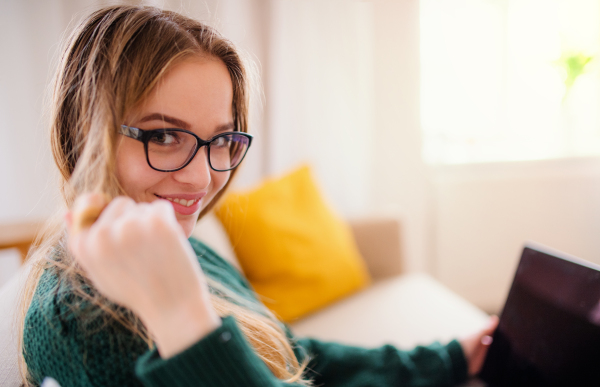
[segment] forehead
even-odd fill
[[[162,78],[146,100],[135,110],[133,120],[136,121],[150,114],[162,114],[173,117],[190,124],[190,129],[200,129],[207,126],[221,125],[232,121],[233,86],[228,69],[220,59],[212,57],[193,57],[173,66]]]

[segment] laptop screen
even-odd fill
[[[484,364],[480,376],[489,386],[600,386],[600,267],[580,260],[562,257],[530,247],[525,247],[516,274]]]

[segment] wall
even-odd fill
[[[374,0],[375,127],[373,136],[372,203],[372,211],[396,215],[402,220],[405,262],[408,270],[428,271],[449,287],[484,309],[496,313],[500,311],[511,283],[523,244],[529,239],[600,264],[600,245],[597,241],[600,230],[600,158],[574,159],[436,167],[424,165],[421,156],[421,130],[419,96],[419,1]]]
[[[487,311],[498,313],[501,309],[513,278],[523,244],[527,241],[534,241],[600,264],[600,244],[597,239],[600,232],[600,160],[594,158],[489,164],[447,167],[437,169],[434,180],[435,192],[435,231],[432,241],[436,249],[433,267],[435,275],[448,286]]]
[[[372,185],[370,195],[373,212],[397,215],[402,221],[405,263],[408,270],[423,271],[429,270],[432,253],[429,237],[431,226],[431,186],[429,182],[429,171],[421,157],[420,105],[419,92],[420,87],[419,38],[419,0],[396,1],[390,0],[375,0],[374,5],[374,24],[375,124],[373,138],[373,166],[371,172]]]
[[[44,97],[49,78],[49,71],[57,42],[63,29],[60,11],[55,2],[39,2],[36,7],[31,7],[28,3],[14,0],[3,2],[0,7],[0,50],[4,56],[0,64],[0,221],[29,219],[33,220],[50,215],[56,204],[57,189],[52,183],[51,157],[42,114],[44,102]],[[42,35],[37,28],[40,24],[46,26]]]

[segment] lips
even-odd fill
[[[205,195],[205,193],[201,193],[197,194],[184,194],[154,195],[161,199],[168,200],[172,205],[175,211],[180,214],[185,215],[189,215],[193,214],[198,211],[201,205],[201,200]]]

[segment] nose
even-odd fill
[[[211,169],[208,162],[206,147],[201,147],[196,154],[190,163],[182,169],[172,173],[175,180],[182,183],[192,184],[196,189],[204,189],[208,187],[211,181]]]

